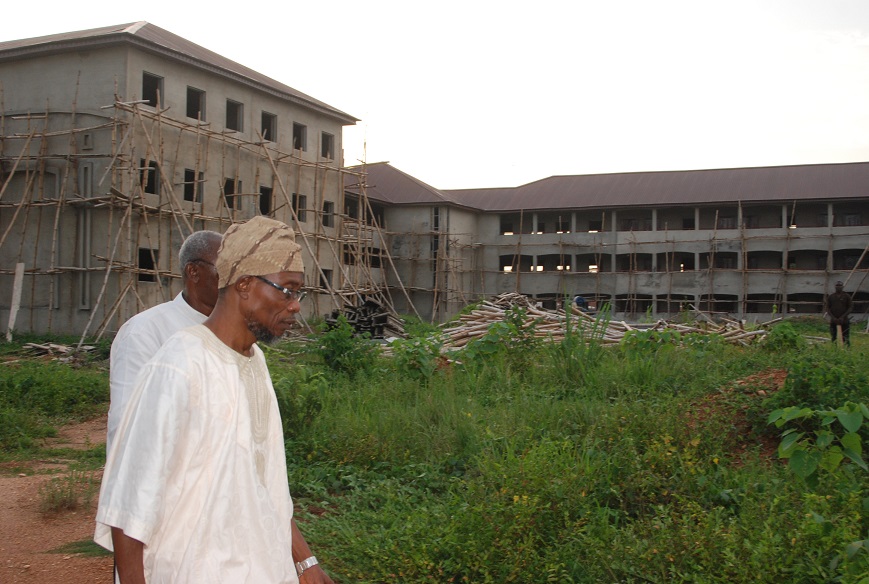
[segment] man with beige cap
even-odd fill
[[[170,583],[329,584],[333,582],[320,567],[292,518],[293,504],[289,492],[283,436],[276,398],[262,351],[256,344],[281,337],[294,323],[303,297],[304,272],[300,247],[295,243],[292,229],[280,222],[260,216],[228,228],[217,256],[219,299],[206,322],[175,333],[143,368],[107,459],[100,495],[95,542],[114,550],[121,584]]]

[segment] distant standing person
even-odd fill
[[[843,291],[843,282],[837,281],[835,285],[836,292],[829,295],[826,302],[827,305],[826,310],[830,315],[830,330],[832,341],[835,343],[837,339],[837,327],[841,326],[843,344],[850,346],[850,319],[849,317],[853,307],[851,298],[849,294]]]
[[[217,300],[218,286],[218,277],[215,265],[218,251],[222,238],[221,234],[213,231],[198,231],[189,236],[183,243],[179,252],[183,289],[173,300],[159,304],[132,317],[121,327],[112,344],[110,356],[110,406],[108,419],[106,452],[108,452],[128,401],[133,390],[136,377],[143,365],[155,355],[157,351],[168,338],[183,328],[203,323],[211,313]]]

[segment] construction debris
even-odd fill
[[[603,315],[585,312],[573,307],[570,314],[563,310],[547,310],[538,307],[525,296],[517,293],[506,293],[481,303],[473,310],[459,317],[458,324],[453,323],[443,330],[446,340],[444,350],[463,348],[471,341],[485,335],[492,324],[505,320],[510,309],[520,308],[526,312],[523,327],[531,329],[536,338],[559,342],[565,338],[569,317],[573,334],[581,335],[585,339],[596,339],[604,345],[619,344],[630,331],[660,331],[669,330],[684,334],[717,334],[729,343],[747,345],[764,337],[767,332],[763,325],[756,330],[746,330],[741,322],[722,318],[720,323],[709,321],[686,324],[659,320],[653,323],[629,324],[624,321],[607,320]]]
[[[53,343],[24,343],[20,352],[22,357],[30,359],[35,358],[41,358],[44,360],[58,361],[64,363],[74,363],[79,362],[84,354],[95,350],[96,346],[84,345],[80,347]],[[3,365],[8,365],[16,361],[5,361]]]
[[[404,338],[406,335],[402,321],[383,302],[373,297],[368,297],[358,306],[347,306],[342,310],[333,310],[330,315],[325,318],[327,325],[332,328],[338,325],[339,317],[343,316],[346,321],[354,330],[357,335],[367,334],[373,339]]]

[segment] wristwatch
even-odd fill
[[[297,575],[300,577],[304,571],[318,564],[318,559],[314,556],[312,556],[300,562],[296,562],[295,565],[297,571]]]

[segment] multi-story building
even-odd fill
[[[443,322],[474,300],[506,292],[521,292],[552,308],[579,294],[597,308],[608,302],[623,317],[671,316],[684,308],[720,312],[755,320],[779,313],[821,313],[824,297],[840,279],[855,296],[859,316],[866,312],[869,232],[869,163],[552,177],[514,188],[439,190],[384,163],[343,169],[342,127],[356,122],[352,116],[148,23],[134,24],[0,43],[0,327],[12,321],[17,330],[97,335],[114,330],[132,314],[172,297],[181,288],[177,253],[183,239],[195,229],[224,229],[259,212],[292,224],[306,256],[307,286],[315,293],[303,309],[304,316],[321,315],[376,294],[399,312]]]
[[[12,312],[17,330],[96,334],[112,330],[134,313],[172,297],[181,288],[176,256],[182,241],[192,230],[211,229],[222,232],[232,223],[265,213],[295,226],[306,254],[307,280],[315,289],[331,290],[343,287],[341,260],[335,250],[343,198],[342,127],[356,122],[355,117],[151,24],[143,22],[0,43],[0,323],[5,331]],[[309,311],[326,311],[331,295],[315,295]]]
[[[387,242],[378,244],[391,255],[390,286],[396,291],[400,282],[424,318],[443,319],[453,315],[470,300],[507,292],[523,293],[551,308],[578,294],[595,307],[609,303],[617,314],[632,318],[651,316],[670,317],[684,309],[719,312],[750,320],[765,319],[774,314],[822,313],[824,297],[840,279],[856,299],[856,316],[864,318],[869,302],[869,256],[869,163],[831,164],[669,172],[651,172],[552,177],[517,187],[440,191],[384,163],[367,165],[365,195],[378,205]],[[349,197],[360,195],[363,189],[348,187]]]

